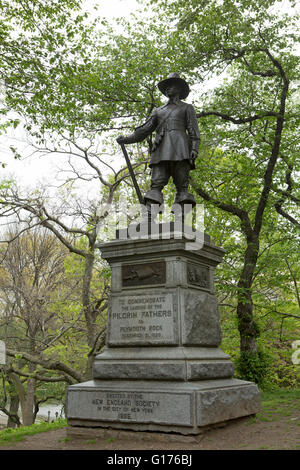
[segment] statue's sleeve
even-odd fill
[[[155,130],[157,126],[158,122],[156,110],[155,109],[147,121],[142,125],[136,128],[135,129],[134,133],[124,138],[124,143],[127,144],[133,143],[140,142],[143,140]]]
[[[194,107],[192,105],[188,105],[187,110],[187,129],[191,144],[191,150],[195,150],[197,153],[199,148],[200,142],[200,136],[198,122],[195,111]]]

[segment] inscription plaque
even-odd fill
[[[97,390],[93,391],[83,390],[79,393],[73,390],[69,393],[68,402],[68,417],[71,418],[91,420],[106,421],[140,422],[142,423],[153,422],[170,424],[191,426],[191,414],[192,398],[190,394],[184,393],[171,393],[151,392],[129,391],[107,391]],[[177,412],[175,419],[174,412],[175,408]]]
[[[205,267],[188,263],[187,266],[187,273],[188,283],[192,284],[197,285],[204,288],[209,288],[209,270]]]
[[[175,329],[177,308],[174,304],[172,293],[156,293],[156,294],[117,296],[111,298],[111,309],[109,317],[108,342],[111,345],[153,344],[174,344],[176,341],[176,333]]]
[[[131,265],[122,265],[122,283],[123,287],[139,286],[157,284],[164,284],[166,281],[166,265],[165,260],[161,262],[150,263]]]

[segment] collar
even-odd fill
[[[175,100],[168,99],[170,100],[161,107],[164,108],[168,106],[170,104],[174,104],[180,106],[183,104],[180,100],[181,99],[173,99]]]
[[[166,104],[173,104],[177,105],[181,103],[180,102],[179,98],[175,97],[174,99],[169,99],[168,103]]]

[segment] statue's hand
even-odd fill
[[[195,160],[198,156],[198,152],[195,150],[191,150],[190,157],[191,159]]]
[[[121,135],[117,137],[116,141],[120,144],[124,144],[126,140],[126,138],[122,135]]]

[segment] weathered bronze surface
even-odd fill
[[[193,106],[182,101],[190,92],[188,83],[176,73],[171,73],[167,79],[160,82],[157,86],[163,94],[169,98],[168,102],[154,110],[148,120],[143,124],[135,129],[134,133],[128,136],[119,136],[116,141],[121,145],[134,143],[142,141],[153,132],[157,131],[151,151],[150,165],[152,169],[151,180],[151,187],[144,196],[144,203],[149,217],[155,218],[158,212],[154,207],[163,203],[162,190],[172,176],[176,189],[176,197],[174,202],[181,206],[188,205],[195,206],[194,196],[188,192],[189,178],[189,172],[195,168],[195,159],[197,158],[200,141],[199,127],[195,110]]]
[[[191,284],[197,285],[204,288],[209,288],[209,270],[206,268],[201,266],[188,263],[187,268],[187,273],[188,283]]]
[[[149,263],[133,265],[128,265],[122,266],[122,283],[123,287],[128,287],[148,285],[157,284],[164,284],[166,281],[166,265],[165,260],[161,262]]]

